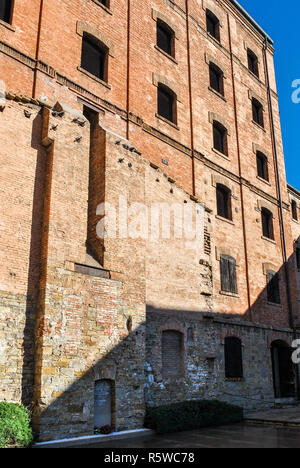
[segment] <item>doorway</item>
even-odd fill
[[[271,348],[274,386],[275,396],[276,399],[285,398],[296,398],[295,375],[295,369],[294,365],[292,361],[292,355],[294,351],[288,344],[281,340],[277,340],[272,343]]]
[[[112,419],[113,387],[113,382],[109,380],[100,380],[95,382],[94,395],[94,428],[98,429],[104,426],[108,425],[112,426]]]

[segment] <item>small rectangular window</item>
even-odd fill
[[[242,343],[240,339],[236,337],[229,337],[225,339],[225,374],[226,378],[230,379],[239,378],[243,378],[243,362],[242,347]]]
[[[174,57],[174,34],[171,30],[166,24],[161,21],[157,21],[157,45],[158,47],[169,55],[173,57]]]
[[[280,295],[279,278],[279,274],[273,271],[269,270],[267,273],[267,288],[268,302],[276,304],[280,304],[281,302]]]
[[[292,200],[291,204],[292,210],[292,215],[293,219],[297,221],[298,219],[298,213],[297,204],[295,200]]]
[[[0,0],[0,20],[10,24],[11,23],[12,7],[12,1],[14,0]]]
[[[258,77],[259,77],[258,60],[257,56],[250,50],[248,49],[247,53],[248,57],[248,67],[251,72]]]
[[[219,93],[219,94],[224,95],[224,88],[223,81],[224,83],[223,77],[223,73],[218,67],[213,64],[210,64],[209,68],[210,78],[210,87]]]
[[[235,259],[231,257],[226,255],[222,255],[220,259],[221,279],[221,288],[222,292],[227,292],[235,294],[239,293],[238,292],[237,284],[236,263]]]
[[[298,246],[296,249],[296,259],[297,269],[300,270],[300,249]]]
[[[214,149],[226,155],[227,155],[228,152],[227,147],[227,129],[217,122],[213,122],[213,131]]]
[[[97,44],[88,37],[83,37],[82,46],[82,55],[81,64],[82,68],[103,81],[107,81],[107,69],[107,56],[108,54],[106,49]]]
[[[171,90],[162,85],[158,85],[158,114],[162,117],[173,123],[176,123],[176,114],[175,107],[176,105],[175,100],[175,96]]]
[[[252,101],[252,107],[253,121],[260,125],[262,127],[264,127],[263,107],[262,105],[257,99],[253,98]]]

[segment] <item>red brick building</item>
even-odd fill
[[[252,408],[270,407],[277,401],[296,399],[298,394],[298,375],[291,362],[291,345],[299,324],[299,295],[295,243],[298,238],[299,192],[287,188],[273,58],[273,42],[235,0],[126,0],[23,1],[0,0],[0,78],[3,82],[0,115],[1,151],[0,198],[1,213],[0,232],[1,263],[0,268],[0,398],[33,405],[35,428],[41,440],[91,434],[100,423],[111,422],[117,430],[143,427],[145,405],[200,398],[217,398]],[[130,236],[118,228],[114,235],[101,239],[98,232],[102,202],[117,209],[119,223],[128,207],[124,200],[132,207],[188,206],[202,213],[204,248],[192,248],[179,236],[153,238],[143,235]]]

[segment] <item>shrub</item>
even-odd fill
[[[13,403],[0,402],[0,448],[24,448],[29,446],[32,441],[32,430],[30,426],[30,416],[26,409],[21,405]]]
[[[147,408],[145,423],[145,427],[155,430],[158,433],[168,433],[199,429],[203,427],[216,426],[241,422],[243,419],[243,408],[215,400],[208,401],[202,400],[196,400],[194,401],[186,401],[170,405],[155,407],[151,407]]]

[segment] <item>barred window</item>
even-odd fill
[[[243,364],[242,347],[242,343],[240,339],[236,337],[227,337],[225,340],[225,374],[226,378],[243,378]]]
[[[221,69],[211,62],[209,66],[210,80],[210,87],[219,93],[219,94],[224,95],[224,75]]]
[[[220,262],[221,284],[221,291],[236,294],[238,293],[237,280],[236,263],[235,259],[227,255],[221,255]]]
[[[262,127],[264,127],[264,123],[263,108],[262,104],[256,99],[254,97],[252,100],[252,107],[253,121],[260,125]]]
[[[257,153],[257,172],[259,177],[267,181],[269,180],[268,167],[268,162],[267,158],[264,154],[259,151]]]
[[[268,209],[264,208],[262,208],[262,224],[263,236],[272,240],[274,240],[274,236],[273,219],[273,215]]]
[[[176,377],[181,377],[184,373],[184,345],[183,334],[177,331],[173,330],[168,330],[162,332],[162,373],[165,378]]]
[[[258,59],[256,55],[249,49],[247,51],[248,63],[248,67],[251,72],[258,77],[259,77]]]

